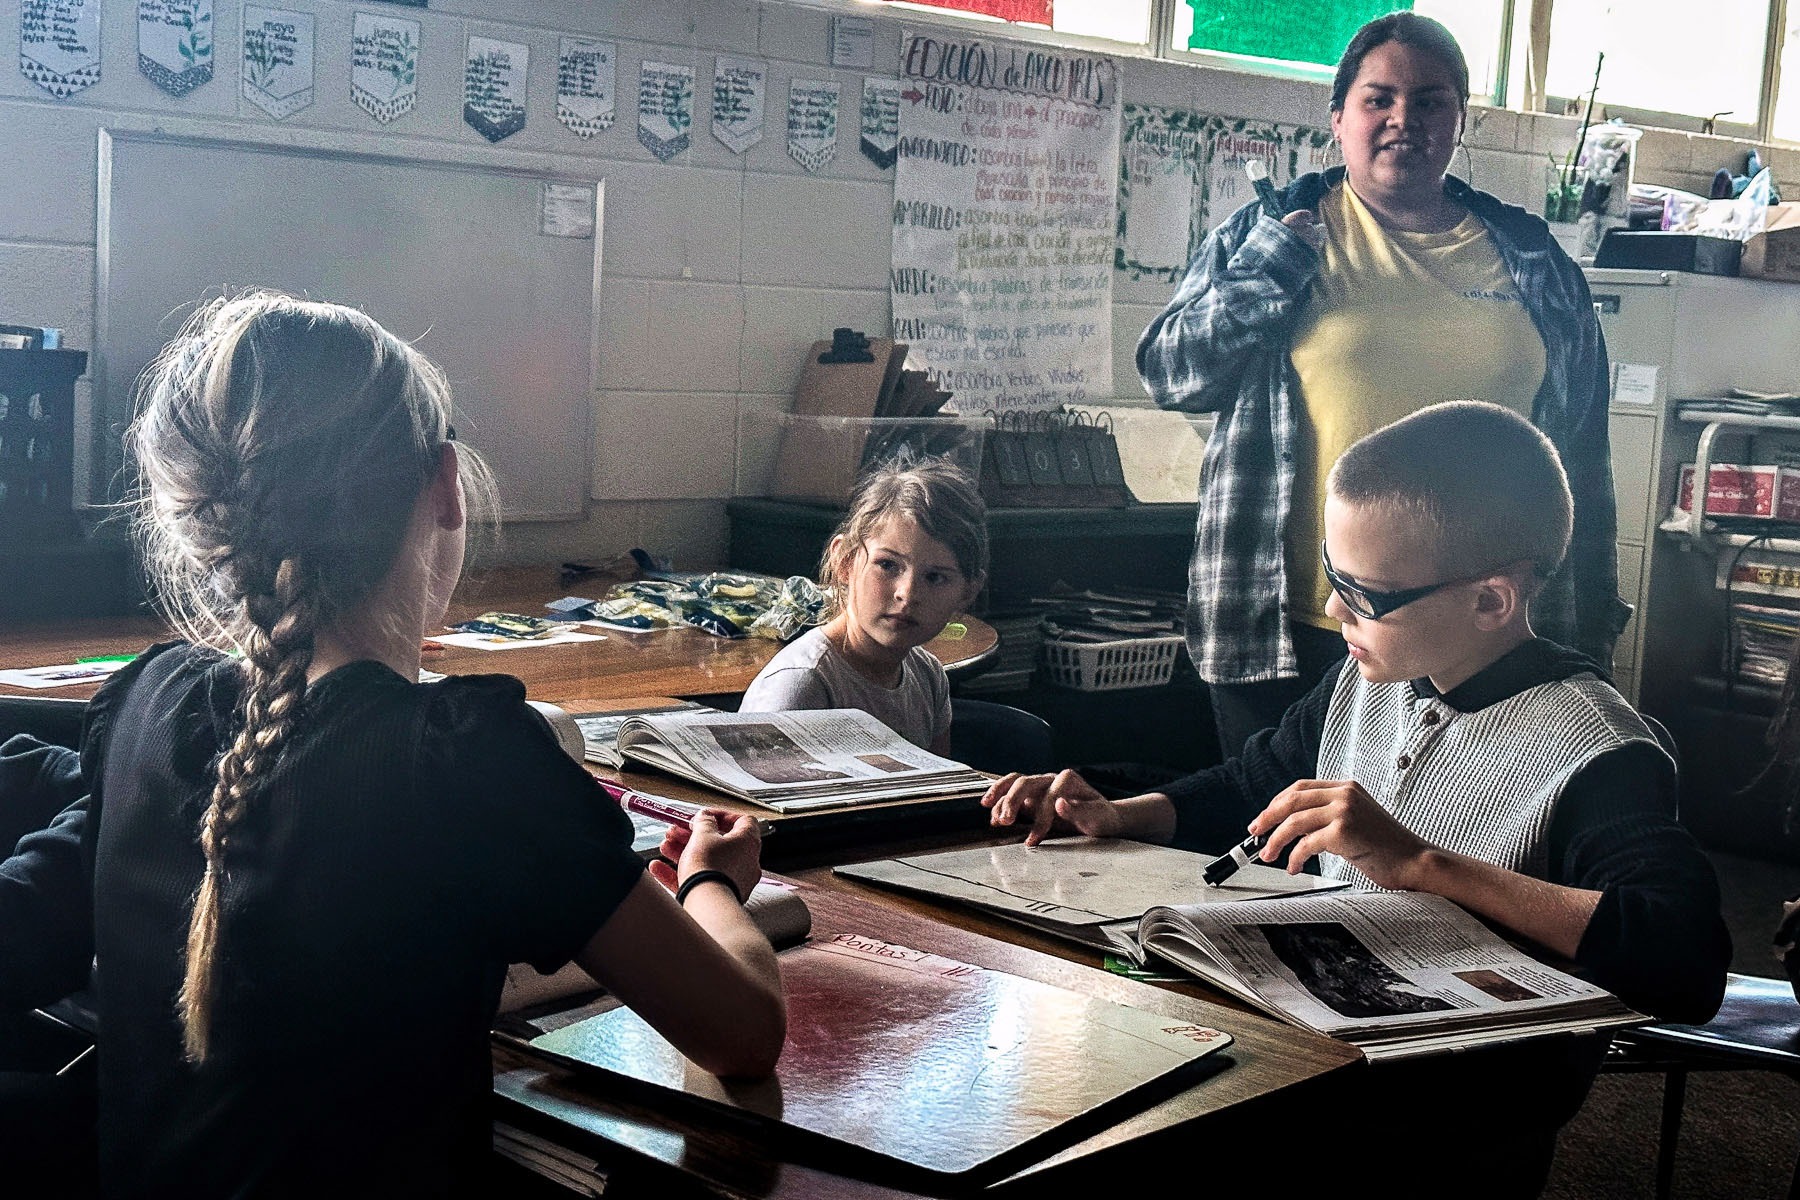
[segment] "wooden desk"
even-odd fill
[[[814,934],[858,933],[1230,1032],[1236,1040],[1223,1054],[1230,1066],[1141,1111],[1099,1129],[979,1194],[1002,1196],[1078,1194],[1076,1188],[1117,1187],[1122,1179],[1149,1178],[1156,1168],[1176,1168],[1181,1179],[1215,1155],[1195,1155],[1195,1138],[1226,1148],[1260,1143],[1259,1129],[1342,1096],[1361,1056],[1345,1045],[1212,1001],[1199,983],[1151,986],[1097,970],[1098,956],[959,909],[944,908],[835,877],[823,868],[798,873],[814,918]],[[810,1148],[802,1154],[775,1149],[756,1127],[622,1099],[595,1077],[548,1065],[510,1049],[496,1050],[496,1087],[503,1118],[542,1133],[570,1137],[613,1170],[626,1191],[634,1180],[655,1187],[677,1177],[703,1195],[764,1198],[835,1197],[886,1198],[915,1195],[880,1177],[856,1151]]]
[[[524,680],[529,696],[576,710],[603,707],[606,701],[645,696],[711,696],[740,694],[781,646],[763,638],[723,639],[687,627],[642,634],[608,632],[604,641],[500,651],[451,648],[425,661],[426,668],[450,674],[506,673]],[[81,657],[134,652],[170,636],[160,621],[147,617],[85,619],[0,630],[0,668],[72,663]],[[491,610],[541,614],[545,603],[568,593],[550,568],[504,569],[468,579],[458,592],[447,619],[455,623]],[[950,669],[970,669],[994,654],[998,640],[993,628],[973,617],[958,617],[967,630],[960,639],[936,638],[927,646]],[[36,691],[0,686],[0,693],[64,698],[91,696],[96,684]],[[598,594],[608,583],[584,581],[576,586],[583,594]]]

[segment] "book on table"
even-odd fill
[[[892,800],[980,795],[990,781],[978,772],[917,747],[867,713],[849,708],[763,713],[725,713],[708,710],[639,715],[628,718],[617,730],[617,749],[622,760],[649,765],[748,802],[785,813],[849,807]]]
[[[901,890],[971,905],[1001,919],[1107,952],[1140,959],[1136,930],[1143,913],[1160,904],[1212,905],[1344,887],[1313,875],[1293,875],[1261,863],[1243,867],[1217,888],[1202,883],[1201,871],[1212,856],[1130,840],[1069,837],[1045,840],[1033,848],[1020,842],[916,855],[835,867],[835,874]]]
[[[1374,1060],[1469,1048],[1554,1033],[1587,1033],[1646,1021],[1605,990],[1541,962],[1518,949],[1448,899],[1422,892],[1347,891],[1228,905],[1160,906],[1146,911],[1138,926],[1141,953],[1168,961],[1284,1021],[1346,1041]]]

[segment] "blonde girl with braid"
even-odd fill
[[[525,960],[548,972],[573,959],[707,1071],[740,1077],[768,1074],[785,1038],[785,1011],[774,956],[738,904],[761,874],[755,824],[723,814],[700,816],[675,868],[652,879],[631,849],[631,824],[582,769],[563,755],[510,676],[468,676],[418,684],[421,635],[440,624],[462,566],[470,520],[493,512],[491,479],[477,456],[454,438],[446,380],[417,352],[351,308],[261,293],[206,305],[146,373],[128,444],[138,472],[137,529],[156,602],[185,640],[156,646],[111,679],[92,703],[84,736],[100,1020],[101,1189],[110,1196],[448,1195],[481,1189],[490,1159],[488,1036],[506,963]]]

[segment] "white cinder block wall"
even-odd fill
[[[58,102],[16,71],[20,0],[0,1],[0,319],[61,327],[69,348],[94,347],[96,131],[114,122],[168,122],[186,132],[280,143],[295,126],[422,159],[578,161],[606,179],[592,503],[587,521],[510,526],[499,552],[515,562],[606,556],[639,544],[691,567],[724,562],[727,499],[756,490],[772,447],[757,415],[785,408],[807,344],[841,324],[887,333],[892,171],[877,170],[855,148],[862,72],[829,69],[829,20],[834,11],[874,17],[876,74],[894,75],[902,26],[932,21],[927,15],[774,0],[433,0],[430,9],[369,6],[423,24],[418,107],[382,128],[351,104],[347,79],[353,4],[344,0],[270,0],[317,16],[315,105],[280,123],[237,99],[240,4],[215,0],[216,79],[179,101],[159,91],[136,71],[135,4],[107,0],[101,84]],[[1152,60],[1126,59],[1122,79],[1125,100],[1285,122],[1324,123],[1325,87]],[[1467,164],[1476,184],[1518,204],[1540,204],[1545,155],[1565,153],[1577,123],[1566,118],[1478,109],[1470,115]],[[531,45],[528,127],[492,149],[460,119],[464,42],[470,30]],[[554,120],[554,74],[560,33],[601,37],[618,43],[617,118],[610,129],[584,142]],[[697,81],[692,148],[665,165],[636,142],[635,101],[640,63],[646,59],[691,64]],[[760,57],[770,64],[764,141],[736,156],[711,136],[708,106],[714,56],[719,52]],[[784,118],[789,79],[835,77],[842,83],[838,156],[820,176],[807,175],[786,153]],[[1703,192],[1715,165],[1742,166],[1743,143],[1652,131],[1641,143],[1639,178]],[[1144,403],[1130,357],[1134,341],[1171,289],[1115,277],[1113,403]],[[1772,151],[1784,192],[1800,197],[1800,150]]]

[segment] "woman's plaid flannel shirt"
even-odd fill
[[[1205,240],[1167,308],[1148,326],[1137,347],[1137,364],[1148,392],[1159,407],[1217,414],[1202,467],[1196,540],[1189,572],[1187,642],[1201,678],[1213,683],[1256,683],[1298,673],[1287,617],[1284,539],[1295,471],[1293,450],[1301,407],[1298,379],[1289,357],[1290,339],[1321,259],[1305,240],[1251,202]],[[1568,559],[1531,605],[1538,634],[1572,647],[1605,664],[1631,610],[1617,597],[1616,522],[1607,419],[1609,363],[1585,278],[1537,217],[1446,176],[1444,192],[1485,224],[1546,347],[1546,375],[1534,401],[1532,419],[1559,450],[1574,494],[1574,528]],[[1281,193],[1286,210],[1316,209],[1325,192],[1344,178],[1342,167],[1298,178]]]

